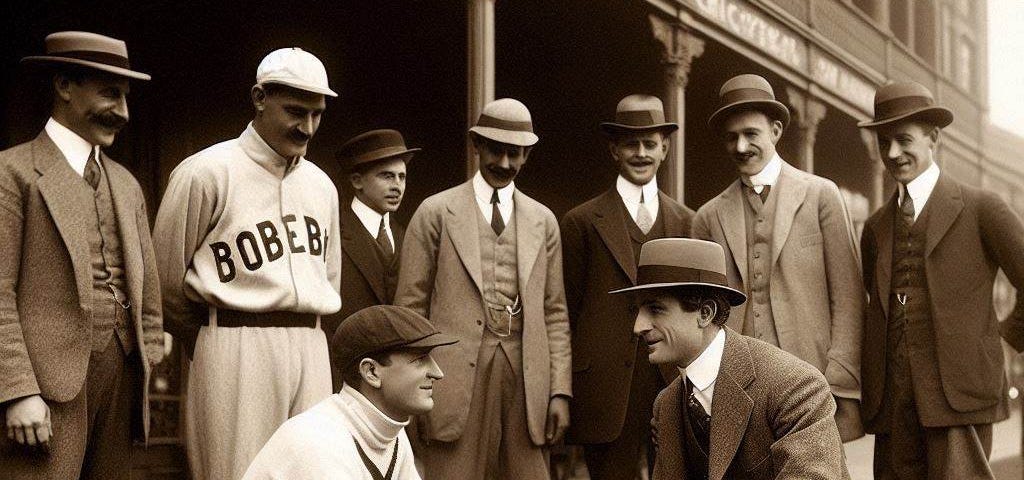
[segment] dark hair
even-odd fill
[[[684,311],[691,312],[697,311],[704,301],[714,301],[717,307],[717,313],[712,323],[719,326],[723,326],[729,317],[731,307],[724,293],[716,289],[699,286],[673,288],[673,294],[679,302],[681,307]]]

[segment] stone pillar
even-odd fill
[[[885,200],[885,192],[887,183],[891,183],[891,180],[883,165],[876,135],[872,129],[859,129],[861,139],[867,150],[871,163],[872,180],[868,191],[866,194],[870,203],[870,211],[873,212],[882,206]]]
[[[814,173],[814,149],[818,124],[825,117],[827,110],[825,104],[809,95],[791,86],[787,86],[786,90],[791,110],[791,119],[788,129],[797,139],[799,147],[797,151],[797,158],[793,159],[794,166],[809,173]]]
[[[468,27],[467,46],[467,121],[466,130],[475,124],[484,105],[494,99],[495,73],[495,31],[494,16],[495,0],[468,0],[467,29]],[[478,167],[472,148],[471,141],[467,132],[466,143],[466,170],[467,178],[472,177]]]
[[[681,203],[684,203],[685,141],[685,90],[693,60],[700,56],[704,50],[704,41],[696,36],[691,29],[677,20],[667,20],[652,13],[649,18],[653,36],[661,46],[661,59],[664,66],[665,82],[665,90],[662,96],[665,105],[667,121],[678,123],[680,128],[674,135],[667,158],[667,166],[660,182],[667,194]]]

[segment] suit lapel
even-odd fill
[[[773,228],[772,255],[772,266],[777,261],[790,232],[795,215],[802,204],[806,195],[806,182],[794,175],[795,168],[783,161],[781,173],[774,189],[777,203]]]
[[[715,383],[712,405],[709,462],[709,478],[717,480],[723,478],[733,459],[745,434],[754,403],[745,390],[755,378],[752,360],[744,339],[732,330],[726,329],[726,338],[720,371]]]
[[[688,237],[690,233],[688,227],[684,223],[680,211],[675,208],[669,206],[673,200],[667,195],[659,190],[659,205],[660,213],[664,219],[664,224],[666,237]]]
[[[925,256],[929,256],[935,247],[941,240],[964,208],[959,186],[955,184],[941,172],[938,180],[928,201],[924,207],[929,210]]]
[[[721,205],[717,209],[718,218],[744,286],[747,284],[746,278],[747,274],[747,245],[744,210],[741,182],[737,179],[726,190],[721,199]]]
[[[685,475],[685,465],[686,459],[682,447],[682,439],[680,434],[685,428],[682,423],[684,406],[682,402],[682,379],[678,378],[665,388],[663,395],[664,407],[658,410],[664,414],[659,415],[656,434],[657,448],[656,462],[660,459],[665,463],[672,462],[678,459],[681,467],[678,472],[672,471],[664,465],[665,471],[659,472],[659,465],[655,464],[655,471],[660,473],[681,473]]]
[[[84,179],[73,170],[55,144],[44,132],[33,141],[32,154],[35,168],[41,175],[37,183],[40,193],[44,200],[68,251],[74,270],[80,303],[83,310],[88,310],[86,306],[91,287],[90,254],[87,239],[89,224],[87,217],[81,214],[80,205],[94,200],[87,189],[75,188],[75,182],[81,182],[84,186]]]
[[[621,199],[614,187],[600,197],[600,206],[595,213],[594,226],[602,240],[620,267],[635,285],[637,268],[628,232],[625,225],[620,216]]]
[[[447,223],[451,226],[448,235],[452,242],[456,251],[477,287],[479,292],[483,292],[478,225],[477,217],[481,215],[475,196],[472,181],[468,181],[459,187],[459,193],[447,206],[449,218]]]
[[[545,231],[542,217],[539,212],[528,203],[521,192],[515,190],[513,196],[516,232],[517,271],[519,279],[519,288],[522,295],[527,292],[526,286],[529,281],[532,270],[544,240],[543,235]]]
[[[118,226],[129,294],[130,304],[141,306],[144,274],[144,268],[140,248],[136,248],[140,242],[134,207],[131,196],[133,180],[130,174],[102,153],[103,162],[109,186],[115,216]],[[132,311],[141,314],[141,308],[136,308]]]
[[[357,216],[352,211],[350,205],[342,207],[341,218],[342,229],[341,236],[342,248],[366,281],[370,286],[379,303],[386,303],[385,286],[383,282],[383,266],[376,251],[376,240],[370,236]]]
[[[877,252],[875,266],[875,274],[877,291],[875,295],[887,317],[889,314],[889,297],[891,285],[891,278],[892,256],[894,237],[893,225],[898,201],[898,192],[883,207],[875,229]]]

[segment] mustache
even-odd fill
[[[748,152],[744,153],[738,153],[733,155],[733,157],[737,160],[742,160],[740,161],[746,160],[755,156],[756,155],[752,152]]]
[[[91,121],[105,127],[112,129],[121,129],[128,123],[128,119],[118,114],[108,112],[106,113],[95,114],[91,116]]]
[[[517,173],[517,169],[511,168],[505,168],[494,166],[488,167],[488,171],[495,175],[497,177],[503,179],[510,178]]]
[[[308,142],[313,137],[310,135],[308,135],[298,130],[293,130],[289,133],[289,137],[297,142]]]

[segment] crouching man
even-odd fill
[[[342,389],[303,413],[285,422],[260,451],[244,476],[245,480],[342,478],[355,480],[394,479],[419,479],[405,428],[411,416],[428,413],[433,407],[432,385],[444,375],[431,355],[432,348],[457,343],[457,338],[441,333],[425,318],[404,307],[388,306],[372,306],[357,312],[345,320],[333,335],[330,348],[345,380]]]
[[[741,335],[725,326],[731,308],[744,303],[746,295],[727,286],[724,249],[716,243],[687,239],[657,239],[643,244],[639,259],[636,286],[610,292],[631,292],[637,314],[633,331],[646,343],[651,364],[676,364],[683,373],[656,397],[652,422],[657,450],[652,479],[727,479],[810,478],[849,479],[840,438],[834,417],[836,407],[825,377],[811,365],[767,343]]]

